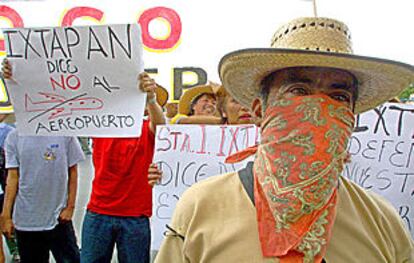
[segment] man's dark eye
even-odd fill
[[[293,84],[288,90],[288,92],[297,96],[305,96],[310,94],[308,87],[305,86],[307,85],[301,84]]]
[[[331,94],[330,97],[335,100],[341,102],[351,102],[351,99],[349,95],[347,94]]]

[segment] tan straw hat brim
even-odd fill
[[[233,52],[228,54],[221,59],[219,66],[219,72],[223,85],[230,94],[244,105],[250,108],[252,101],[260,95],[260,84],[263,78],[275,71],[285,68],[306,66],[319,67],[327,67],[345,70],[353,74],[357,79],[359,84],[358,93],[358,97],[355,107],[355,113],[360,113],[371,109],[387,101],[391,98],[398,96],[409,84],[414,82],[414,67],[410,65],[394,61],[348,54],[342,54],[329,52],[298,50],[293,49],[263,48],[261,49],[246,49]]]
[[[12,106],[2,107],[0,104],[0,114],[13,114],[14,112],[14,110]]]
[[[155,90],[157,103],[162,107],[167,103],[169,96],[168,92],[165,88],[158,84],[157,83],[157,88]]]
[[[178,107],[178,113],[181,114],[187,115],[190,113],[191,109],[191,105],[194,99],[198,96],[202,94],[210,94],[214,95],[215,93],[211,86],[212,85],[201,85],[189,89],[184,92],[180,99]]]

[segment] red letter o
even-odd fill
[[[1,5],[3,6],[0,6],[0,16],[8,18],[11,22],[14,28],[15,27],[23,27],[24,25],[23,21],[20,15],[13,9],[5,5]],[[1,37],[0,42],[0,55],[3,55],[5,52],[5,46],[4,39],[5,38]]]
[[[172,48],[177,44],[179,40],[181,35],[182,27],[181,21],[179,15],[172,9],[164,7],[156,7],[144,11],[137,22],[141,25],[142,33],[143,43],[146,47],[157,50],[168,49]],[[154,19],[158,18],[160,17],[166,19],[170,25],[171,29],[169,37],[163,40],[156,39],[151,36],[149,32],[149,23]]]

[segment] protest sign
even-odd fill
[[[348,149],[353,160],[345,166],[343,175],[368,190],[379,194],[391,202],[414,237],[414,105],[404,104],[385,104],[375,109],[357,116],[355,130],[349,142]],[[169,223],[176,204],[183,192],[194,183],[209,177],[223,173],[235,171],[245,166],[245,162],[230,165],[224,163],[224,159],[229,155],[254,144],[259,140],[260,136],[258,128],[251,126],[242,127],[236,126],[217,126],[176,125],[160,127],[157,132],[155,154],[154,160],[163,171],[163,178],[160,184],[154,187],[153,214],[152,222],[153,234],[153,249],[158,249],[165,230],[165,225]]]
[[[259,138],[259,129],[254,125],[232,126],[177,125],[163,126],[157,128],[154,162],[157,162],[159,168],[163,170],[163,176],[160,184],[154,187],[153,211],[152,224],[153,237],[152,242],[152,249],[158,249],[162,240],[165,229],[165,225],[169,223],[176,204],[183,192],[189,187],[195,183],[214,175],[236,171],[244,166],[246,162],[242,162],[235,164],[225,164],[224,160],[229,155],[253,145],[256,144]]]
[[[366,189],[377,193],[389,200],[397,210],[409,230],[414,239],[414,105],[407,104],[387,103],[373,110],[362,114],[357,117],[356,127],[348,145],[349,151],[352,157],[352,162],[346,166],[342,175],[352,180]]]
[[[110,25],[54,28],[18,28],[3,30],[6,40],[7,57],[13,68],[13,78],[5,81],[16,113],[18,131],[22,135],[72,135],[83,136],[136,137],[140,135],[146,96],[137,87],[139,73],[143,71],[142,46],[140,29],[137,24],[127,24],[123,25]]]

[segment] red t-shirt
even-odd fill
[[[145,216],[150,217],[152,213],[152,189],[148,182],[148,168],[152,161],[153,157],[155,141],[155,136],[149,128],[149,121],[144,119],[141,137],[137,138],[93,138],[93,161],[95,169],[95,176],[93,181],[91,197],[87,209],[95,213],[118,216]]]

